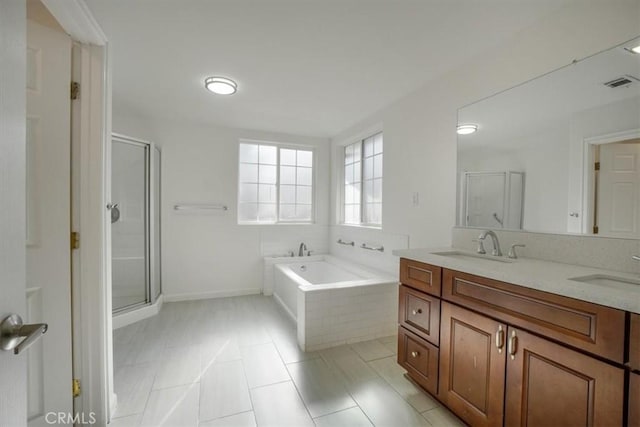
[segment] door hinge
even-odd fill
[[[71,100],[75,100],[79,98],[80,90],[80,84],[77,82],[73,81],[71,82],[70,91],[70,96]]]
[[[595,162],[595,163],[594,167],[596,171],[599,171],[600,169],[600,162]]]
[[[71,232],[70,241],[70,245],[71,249],[79,249],[80,241],[79,233],[74,231],[75,232]]]
[[[599,230],[598,226],[594,226],[593,229],[593,234],[598,234]]]
[[[78,397],[81,395],[81,387],[80,380],[78,379],[73,379],[72,386],[72,392],[73,398]]]

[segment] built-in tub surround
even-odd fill
[[[394,334],[396,328],[397,292],[397,279],[392,276],[327,255],[290,258],[289,262],[276,263],[274,269],[274,296],[284,309],[297,323],[298,341],[301,348],[305,351],[313,351],[348,343],[363,341]]]
[[[636,313],[640,313],[640,285],[636,284],[640,278],[638,274],[623,272],[619,270],[610,270],[522,257],[514,260],[504,258],[507,262],[495,262],[494,256],[487,254],[481,257],[476,255],[475,251],[457,248],[434,248],[432,249],[414,249],[394,251],[395,255],[448,269],[484,277],[521,286]],[[579,280],[591,276],[599,276],[621,280],[614,286],[606,286],[596,281]],[[464,257],[446,255],[454,252],[459,254],[467,252],[470,256]]]

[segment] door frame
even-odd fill
[[[111,132],[111,84],[110,49],[107,38],[94,18],[84,0],[40,0],[74,41],[74,52],[77,56],[81,93],[76,113],[77,122],[72,129],[72,142],[79,159],[73,174],[79,185],[72,204],[75,225],[80,228],[73,230],[80,232],[80,247],[72,254],[74,267],[72,286],[73,344],[73,376],[81,380],[82,392],[74,401],[74,412],[88,416],[92,413],[98,425],[106,425],[116,404],[116,399],[113,390],[110,277],[109,224],[106,220],[106,200],[110,190],[108,176],[109,166],[108,139]]]
[[[590,137],[583,139],[583,154],[582,175],[583,179],[581,227],[581,234],[594,235],[592,231],[594,212],[594,198],[595,174],[592,166],[595,159],[595,150],[596,146],[628,140],[640,138],[640,128],[636,128],[623,131]]]

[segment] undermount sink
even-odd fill
[[[578,281],[580,282],[593,284],[610,287],[614,287],[628,289],[628,285],[633,285],[640,286],[640,280],[636,280],[632,279],[598,274],[593,275],[571,278],[568,280]]]
[[[482,260],[495,262],[508,263],[512,263],[513,261],[505,258],[489,255],[476,254],[472,253],[453,250],[454,251],[433,252],[434,255],[438,255],[456,259],[477,260]]]

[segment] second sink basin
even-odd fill
[[[505,258],[489,255],[484,255],[458,251],[452,250],[453,251],[433,252],[434,255],[438,255],[457,259],[476,260],[482,260],[495,262],[508,263],[514,262]]]
[[[612,276],[606,275],[596,274],[592,275],[572,278],[568,279],[570,280],[600,285],[602,286],[613,287],[628,289],[628,285],[633,285],[640,286],[640,280],[637,280],[619,277]]]

